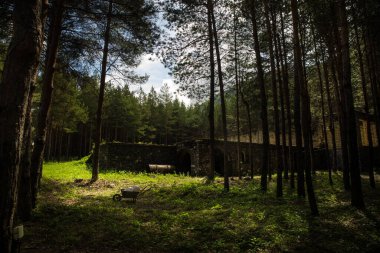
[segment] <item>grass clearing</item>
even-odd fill
[[[83,159],[79,161],[45,164],[38,206],[34,212],[32,221],[26,224],[26,235],[23,245],[23,252],[380,252],[380,190],[371,190],[365,181],[363,186],[366,198],[367,211],[359,211],[351,207],[349,194],[342,190],[341,175],[334,175],[334,186],[329,186],[326,173],[317,173],[315,184],[321,216],[317,218],[310,217],[307,200],[298,199],[295,192],[286,187],[282,200],[275,197],[275,179],[270,183],[268,193],[264,194],[259,190],[259,177],[253,181],[237,180],[231,181],[231,190],[228,194],[223,192],[222,178],[217,178],[214,183],[208,184],[205,179],[178,175],[170,175],[122,173],[115,172],[101,173],[99,181],[90,186],[86,185],[86,180],[80,181],[75,179],[89,179],[91,175]],[[123,200],[119,202],[112,201],[112,196],[121,189],[133,185],[150,188],[134,203]]]

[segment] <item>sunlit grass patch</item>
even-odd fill
[[[57,162],[53,162],[45,163],[43,167],[43,179],[46,179],[59,180],[63,182],[72,181],[76,179],[85,178],[89,178],[91,177],[91,173],[90,171],[86,169],[86,165],[84,160],[78,160],[80,161],[62,162],[63,163]]]

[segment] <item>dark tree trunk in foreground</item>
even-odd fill
[[[92,175],[91,182],[95,182],[98,180],[99,172],[99,154],[101,138],[102,111],[103,105],[104,95],[105,91],[107,66],[108,56],[109,44],[110,34],[110,30],[112,11],[112,1],[110,1],[109,4],[107,16],[107,20],[106,27],[104,35],[104,42],[103,55],[101,72],[101,76],[99,94],[97,112],[96,127],[94,141],[95,145],[93,155],[93,160]]]
[[[372,135],[369,106],[367,88],[367,83],[364,69],[363,56],[360,44],[357,25],[355,22],[354,27],[357,50],[359,64],[361,80],[361,84],[362,88],[364,104],[364,110],[367,118],[366,131],[368,142],[368,149],[369,155],[368,166],[368,170],[370,185],[373,188],[377,187],[376,186],[375,182],[373,165],[374,163],[374,155]]]
[[[312,178],[311,174],[313,166],[313,152],[312,141],[311,124],[310,103],[310,99],[306,84],[302,79],[301,81],[301,88],[302,122],[302,129],[304,144],[304,165],[306,186],[309,205],[310,205],[311,213],[314,217],[319,215],[313,184]]]
[[[33,208],[36,206],[36,201],[39,184],[39,180],[41,176],[43,159],[47,133],[50,110],[53,92],[53,82],[55,70],[55,65],[62,25],[62,18],[64,7],[64,0],[55,0],[53,7],[53,11],[51,16],[47,46],[47,53],[45,63],[45,70],[42,85],[41,103],[38,115],[36,132],[34,139],[34,145],[31,162],[31,179],[32,201]]]
[[[373,50],[373,46],[369,37],[368,31],[367,31],[365,36],[364,37],[364,48],[366,57],[366,61],[368,68],[370,82],[371,92],[374,107],[376,122],[376,124],[377,142],[380,143],[380,114],[379,116],[380,108],[380,94],[378,95],[379,88],[377,86],[377,77],[375,71],[374,72],[375,66],[374,68],[375,60],[373,59],[373,55],[369,52]]]
[[[262,191],[267,191],[267,179],[268,171],[269,149],[269,130],[268,125],[267,104],[267,100],[265,84],[264,79],[264,73],[262,64],[262,60],[260,52],[260,46],[258,36],[256,14],[256,9],[255,11],[256,4],[256,0],[252,0],[253,4],[251,7],[251,15],[253,30],[254,48],[256,57],[257,71],[257,81],[260,88],[261,106],[261,119],[262,127],[263,143],[261,171],[261,187]]]
[[[377,142],[380,146],[380,84],[380,27],[379,23],[380,9],[380,3],[376,0],[357,1],[358,5],[362,11],[364,18],[365,35],[364,37],[365,43],[364,43],[370,80],[372,97],[373,101],[376,124]]]
[[[342,59],[341,55],[342,49],[341,41],[339,40],[339,36],[338,21],[337,21],[335,4],[333,2],[331,6],[333,15],[333,29],[332,33],[330,37],[335,40],[336,53],[335,54],[333,42],[328,43],[328,48],[331,60],[330,66],[333,79],[334,88],[336,100],[338,114],[341,143],[343,166],[343,181],[345,190],[350,190],[350,180],[348,158],[347,138],[348,138],[346,126],[347,125],[346,118],[344,114],[345,96],[343,96],[343,84],[342,86],[343,75],[341,65],[342,67]]]
[[[268,34],[268,42],[270,58],[271,80],[271,84],[272,88],[274,113],[275,133],[275,140],[276,160],[277,182],[277,186],[276,193],[277,197],[281,197],[283,195],[282,188],[282,174],[283,164],[281,160],[280,136],[279,112],[278,107],[278,98],[277,85],[276,74],[275,59],[273,47],[273,40],[272,27],[270,21],[269,7],[268,0],[264,0],[265,20],[267,28]]]
[[[317,69],[318,78],[319,84],[319,90],[321,98],[321,103],[322,123],[322,132],[324,139],[324,149],[326,150],[327,158],[327,164],[328,168],[329,180],[330,185],[334,184],[333,183],[332,178],[332,171],[330,158],[328,141],[326,125],[325,112],[325,105],[324,101],[325,101],[324,97],[323,86],[323,81],[320,64],[315,35],[314,28],[312,28],[313,43],[315,52],[315,61]]]
[[[290,186],[293,190],[295,187],[295,174],[294,167],[293,152],[292,145],[293,147],[292,132],[292,126],[291,105],[290,101],[289,82],[288,67],[287,50],[285,40],[285,29],[282,8],[280,12],[281,24],[281,37],[282,51],[282,55],[280,52],[280,56],[283,55],[282,59],[283,71],[283,86],[285,99],[286,109],[286,113],[288,133],[288,156],[290,175]],[[288,176],[285,170],[284,178],[287,180]]]
[[[250,175],[251,179],[253,179],[254,173],[253,169],[252,148],[252,126],[251,117],[250,106],[248,102],[245,98],[243,93],[241,89],[240,88],[240,92],[243,104],[244,104],[246,109],[248,121],[249,135],[249,157],[250,171]]]
[[[349,165],[351,184],[351,204],[358,208],[364,208],[364,202],[362,192],[360,171],[359,164],[359,155],[357,139],[357,134],[355,114],[351,80],[351,65],[350,61],[349,38],[348,24],[346,11],[345,0],[339,0],[337,3],[337,15],[339,30],[339,38],[341,45],[341,57],[342,67],[341,65],[342,73],[342,97],[344,97],[344,117],[346,118],[345,122],[347,122],[347,143],[349,158]]]
[[[273,15],[273,34],[275,34],[275,45],[276,65],[278,78],[279,88],[279,93],[281,113],[281,143],[282,141],[281,150],[281,157],[282,167],[284,171],[284,178],[288,180],[288,174],[289,168],[287,156],[286,135],[286,121],[285,110],[284,87],[284,82],[282,78],[282,72],[284,71],[283,64],[281,64],[282,60],[282,57],[280,52],[279,36],[276,36],[276,30],[277,30],[275,25],[277,21],[276,20],[274,12]]]
[[[27,108],[31,85],[34,83],[43,41],[43,25],[46,14],[47,1],[35,0],[26,1],[20,0],[16,0],[13,18],[14,31],[11,42],[8,48],[8,53],[5,61],[2,79],[0,86],[0,211],[0,252],[5,253],[11,252],[12,238],[12,231],[14,224],[15,213],[17,202],[19,172],[24,133],[24,128],[26,120]],[[21,60],[23,64],[19,64]]]
[[[295,83],[294,94],[294,121],[296,141],[296,156],[297,180],[297,190],[298,196],[305,197],[304,174],[304,169],[302,161],[301,163],[302,158],[301,154],[302,152],[302,141],[301,118],[301,103],[300,99],[301,95],[301,81],[304,75],[302,68],[301,51],[301,47],[299,37],[299,24],[298,5],[296,0],[291,0],[291,8],[293,24],[293,33],[294,55],[294,79]]]
[[[335,127],[333,111],[332,99],[331,97],[330,86],[329,73],[327,63],[326,64],[324,49],[321,49],[322,55],[322,62],[324,73],[325,84],[325,88],[327,96],[327,100],[329,113],[329,125],[332,143],[332,155],[333,153],[332,160],[332,168],[336,171],[338,166],[337,163],[337,149],[336,144]]]
[[[215,133],[214,106],[215,98],[214,100],[215,94],[215,70],[214,47],[213,33],[212,24],[211,12],[212,8],[212,0],[208,0],[207,3],[208,27],[209,50],[210,50],[210,90],[209,113],[209,124],[210,130],[209,128],[210,138],[210,171],[208,177],[209,180],[214,180],[215,170]]]
[[[223,138],[224,142],[223,146],[224,156],[224,190],[228,192],[229,190],[229,170],[227,156],[227,130],[226,109],[224,91],[223,77],[221,61],[221,58],[219,50],[218,33],[217,35],[216,25],[213,6],[210,7],[212,7],[211,12],[212,23],[215,42],[215,47],[217,60],[218,74],[218,78],[220,90],[221,109],[222,113],[222,118]]]
[[[17,212],[16,210],[17,215],[22,221],[26,221],[30,220],[32,211],[31,171],[31,161],[32,143],[31,139],[32,127],[32,101],[33,95],[29,95],[28,102],[26,113],[26,117],[24,129],[24,135],[23,139],[22,148],[20,168],[20,179],[18,195]],[[35,87],[35,83],[31,83],[30,94],[34,93]]]
[[[240,155],[241,151],[240,136],[240,111],[239,104],[240,106],[239,99],[239,93],[240,87],[238,73],[238,62],[237,41],[237,26],[236,28],[237,19],[235,9],[234,10],[234,48],[235,60],[234,58],[235,64],[235,78],[236,98],[236,114],[237,134],[238,139],[237,148],[237,163],[238,175],[239,179],[242,179],[241,164]]]
[[[302,132],[304,143],[304,167],[308,198],[309,203],[312,215],[317,216],[319,214],[312,182],[311,171],[313,159],[312,154],[313,156],[311,141],[312,141],[311,134],[311,125],[310,104],[310,100],[306,83],[304,79],[303,69],[302,67],[301,48],[299,42],[298,23],[299,25],[297,2],[296,0],[291,0],[292,8],[293,23],[294,35],[293,33],[295,46],[294,47],[295,59],[294,57],[295,65],[295,73],[298,72],[298,82],[300,90],[301,97],[302,113]],[[298,186],[304,187],[305,186],[298,184]],[[298,170],[299,173],[302,170]],[[302,184],[303,184],[303,177],[302,179]],[[299,194],[301,193],[299,190]],[[303,169],[302,172],[303,175]]]

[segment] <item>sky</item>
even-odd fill
[[[164,67],[164,66],[155,55],[143,55],[141,63],[135,71],[139,74],[147,74],[149,77],[148,81],[145,84],[141,85],[142,89],[147,93],[149,92],[152,86],[158,93],[162,87],[166,82],[169,87],[170,92],[173,94],[173,99],[177,96],[179,100],[184,102],[187,106],[191,104],[191,100],[183,95],[178,93],[178,85],[174,83],[173,78],[169,74],[169,70]],[[134,89],[132,86],[131,90],[137,90],[141,86],[139,86]]]
[[[156,55],[152,54],[144,54],[142,58],[140,65],[135,69],[136,73],[143,75],[146,74],[150,77],[147,82],[141,86],[145,93],[148,93],[152,86],[158,93],[165,82],[169,87],[169,91],[173,94],[173,98],[177,97],[181,101],[183,101],[186,105],[190,105],[192,102],[188,97],[178,92],[179,86],[173,82],[173,77],[169,75],[169,70],[166,68],[164,66],[157,57]],[[158,23],[161,29],[172,36],[174,35],[174,32],[167,29],[165,27],[166,22],[160,12],[159,16]],[[131,90],[139,90],[140,86],[135,87],[137,88],[131,87]]]

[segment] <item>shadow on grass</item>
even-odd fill
[[[280,199],[275,198],[275,184],[272,184],[268,193],[262,194],[259,188],[259,183],[232,186],[229,193],[223,193],[221,184],[213,184],[193,183],[165,185],[155,185],[134,203],[125,201],[117,202],[112,201],[112,195],[119,190],[107,188],[107,183],[100,184],[95,193],[93,188],[73,183],[62,183],[52,180],[44,180],[40,197],[40,203],[34,214],[33,220],[29,223],[24,248],[45,249],[52,252],[223,252],[359,252],[370,252],[375,249],[380,240],[372,219],[347,205],[347,194],[335,188],[323,189],[323,183],[316,184],[325,191],[319,193],[321,218],[310,218],[307,203],[304,199],[299,199],[287,187],[285,192],[291,193]],[[372,208],[378,212],[379,208]]]

